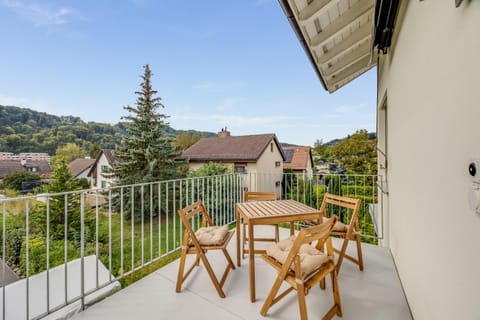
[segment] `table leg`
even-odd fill
[[[249,259],[249,263],[250,285],[250,292],[251,300],[252,304],[256,300],[255,293],[255,278],[254,249],[254,226],[251,220],[247,227],[248,229],[248,233]]]
[[[237,266],[239,266],[241,265],[240,252],[240,240],[241,236],[240,231],[240,215],[238,209],[236,209],[236,236],[237,254]]]

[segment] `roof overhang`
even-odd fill
[[[374,44],[374,14],[375,0],[278,0],[290,23],[319,77],[325,89],[332,93],[373,67],[376,63],[376,50],[373,50]]]

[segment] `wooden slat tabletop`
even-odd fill
[[[319,210],[308,206],[294,200],[277,200],[273,201],[254,201],[239,203],[237,204],[237,208],[244,219],[254,224],[260,224],[274,220],[284,222],[290,221],[294,218],[302,219],[302,216],[319,215]],[[305,217],[306,219],[311,217]]]

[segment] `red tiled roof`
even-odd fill
[[[275,134],[260,134],[258,135],[231,136],[207,138],[203,138],[189,148],[184,151],[178,159],[181,160],[187,160],[192,162],[215,161],[237,161],[256,162],[265,149],[269,146],[270,142],[274,141],[283,157],[284,158],[282,150]]]
[[[283,165],[284,169],[301,170],[306,170],[309,160],[311,161],[312,158],[311,155],[310,147],[306,146],[293,146],[291,147],[283,147],[283,151],[287,154],[287,158]]]

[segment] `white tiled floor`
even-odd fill
[[[227,297],[223,299],[218,296],[215,289],[202,265],[193,272],[187,280],[181,293],[175,293],[175,287],[178,264],[178,260],[166,266],[99,303],[76,315],[75,319],[133,319],[137,320],[150,319],[223,319],[265,319],[258,313],[272,285],[276,275],[275,270],[259,258],[256,258],[256,285],[257,302],[250,303],[249,289],[248,259],[242,260],[242,266],[230,272],[224,288]],[[343,309],[343,319],[412,319],[411,315],[396,272],[389,249],[363,244],[365,270],[361,272],[358,267],[347,260],[344,261],[339,277],[339,283]],[[327,280],[327,287],[324,291],[317,287],[312,288],[307,298],[307,308],[310,319],[321,319],[333,303],[330,282]],[[269,310],[266,318],[288,320],[300,318],[295,290]],[[217,252],[209,252],[208,256],[218,275],[222,272],[226,262],[222,254]],[[228,246],[231,257],[236,262],[235,237]],[[255,233],[272,232],[271,227],[257,227]],[[282,236],[287,237],[289,232],[282,229]],[[349,249],[354,249],[354,244],[350,243]],[[339,241],[335,244],[339,248]]]

